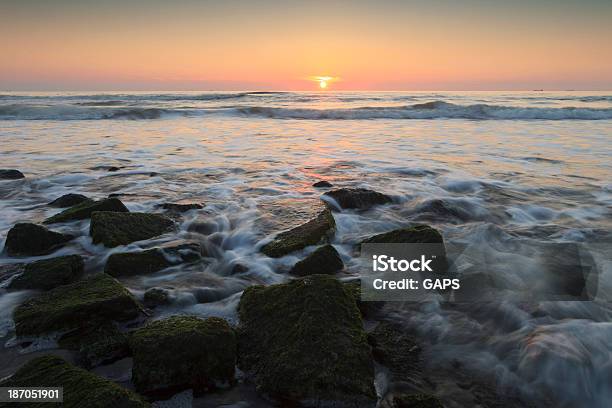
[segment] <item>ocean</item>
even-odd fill
[[[224,317],[235,323],[237,302],[243,289],[256,283],[271,284],[288,280],[287,269],[314,248],[308,248],[276,260],[266,257],[258,249],[275,234],[313,218],[320,211],[322,190],[311,186],[323,179],[338,187],[365,187],[393,196],[394,203],[363,212],[349,211],[334,214],[338,229],[331,242],[342,256],[346,267],[342,279],[358,278],[352,248],[366,237],[423,221],[439,229],[448,245],[449,257],[463,266],[485,258],[487,267],[477,271],[498,280],[536,282],[539,270],[555,262],[538,253],[557,254],[564,244],[573,244],[591,259],[599,277],[594,302],[535,301],[528,304],[503,298],[496,302],[455,306],[435,301],[390,312],[387,317],[412,330],[426,342],[427,368],[431,374],[457,361],[474,375],[493,379],[498,392],[519,393],[537,402],[551,399],[560,406],[606,407],[612,399],[612,307],[606,302],[612,298],[612,129],[612,92],[319,92],[114,92],[0,93],[0,167],[20,169],[26,179],[0,182],[0,236],[4,239],[9,229],[19,221],[39,222],[60,211],[46,204],[65,193],[80,193],[97,199],[116,194],[131,211],[159,212],[161,204],[169,202],[203,203],[204,208],[183,214],[178,232],[131,245],[126,249],[144,248],[179,238],[197,239],[216,249],[206,267],[178,266],[150,275],[121,279],[136,296],[153,286],[168,287],[174,300],[171,305],[156,309],[154,319],[177,313]],[[54,344],[47,338],[22,349],[13,342],[12,310],[29,293],[0,291],[0,332],[5,350],[1,354],[17,362]],[[86,271],[101,271],[108,255],[127,248],[109,250],[90,241],[87,220],[53,227],[80,235],[71,244],[55,252],[53,256],[76,253],[86,256]],[[471,406],[472,391],[439,374],[440,395],[462,406]],[[249,393],[233,393],[222,400],[267,405]],[[0,254],[0,264],[29,261]],[[384,390],[384,374],[379,374],[377,387]],[[15,368],[9,364],[0,375],[6,376]]]

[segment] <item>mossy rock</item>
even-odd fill
[[[8,287],[10,289],[24,289],[47,290],[76,281],[82,276],[84,268],[84,263],[82,257],[78,255],[70,255],[36,261],[25,265],[23,269],[23,273],[12,280]]]
[[[361,314],[364,318],[373,316],[377,315],[380,310],[384,307],[385,303],[384,301],[365,301],[361,300],[361,283],[358,279],[357,281],[344,282],[343,284],[345,289],[349,295],[353,298]]]
[[[290,271],[290,274],[297,276],[304,276],[316,274],[327,274],[331,275],[343,269],[344,265],[342,260],[338,252],[333,246],[328,244],[319,248],[302,260],[297,262]]]
[[[166,245],[142,251],[122,253],[114,253],[108,257],[105,267],[105,273],[115,277],[122,276],[127,276],[153,273],[171,266],[189,262],[195,262],[201,259],[202,248],[197,242],[184,242],[178,244]]]
[[[62,407],[73,408],[87,407],[94,408],[118,407],[125,408],[144,408],[150,406],[141,397],[109,380],[72,365],[57,356],[45,355],[31,360],[23,366],[11,377],[0,384],[4,387],[63,387],[63,400]],[[27,403],[27,407],[43,408],[58,405],[40,402]],[[14,403],[14,407],[21,407],[24,403]]]
[[[115,212],[102,211],[92,213],[90,228],[90,234],[94,244],[102,243],[107,247],[115,247],[121,245],[126,245],[132,242],[149,239],[160,235],[173,229],[175,225],[171,219],[157,214],[139,213]]]
[[[427,225],[421,225],[412,227],[399,229],[373,236],[361,242],[363,243],[440,243],[444,243],[443,238],[439,231]]]
[[[60,348],[76,351],[78,360],[80,364],[89,369],[103,364],[107,364],[128,356],[129,354],[128,340],[126,335],[120,332],[114,323],[105,320],[88,322],[86,326],[69,332],[63,335],[58,342]]]
[[[394,408],[445,408],[440,401],[436,396],[429,394],[425,394],[421,393],[419,394],[403,394],[393,395],[392,400],[391,407]]]
[[[205,207],[199,203],[164,203],[160,207],[170,212],[181,213],[196,209],[202,209]]]
[[[169,304],[171,301],[170,297],[170,293],[167,289],[155,287],[149,289],[145,291],[144,296],[144,300],[145,306],[153,308],[158,306],[165,305]]]
[[[81,327],[87,322],[93,320],[102,320],[125,321],[138,318],[142,311],[142,307],[125,287],[121,285],[118,281],[106,274],[101,273],[79,281],[66,285],[58,287],[28,300],[17,307],[13,314],[17,336],[38,335],[44,333]]]
[[[125,212],[130,212],[118,198],[108,198],[99,201],[87,200],[71,207],[45,220],[44,223],[47,224],[63,222],[86,219],[92,216],[93,212],[100,211]]]
[[[5,244],[5,249],[8,255],[13,256],[28,256],[45,255],[62,246],[75,237],[71,235],[52,231],[43,226],[30,223],[18,223],[11,228],[8,233]]]
[[[71,207],[84,202],[90,200],[89,198],[81,194],[69,193],[70,194],[65,194],[49,203],[48,205],[53,207],[62,208]]]
[[[316,218],[285,232],[278,234],[274,240],[261,248],[262,252],[269,257],[278,258],[311,245],[315,245],[327,239],[335,230],[335,221],[332,214],[329,210],[323,210]]]
[[[377,205],[384,205],[392,202],[392,198],[387,195],[371,190],[360,188],[351,189],[347,188],[343,188],[324,193],[324,196],[333,199],[341,209],[356,209],[365,210]],[[336,208],[336,205],[331,207]]]
[[[285,403],[313,406],[327,405],[334,406],[374,406],[376,398],[374,387],[374,368],[370,349],[358,310],[353,298],[336,279],[328,275],[313,275],[287,283],[268,286],[253,286],[246,289],[242,295],[238,309],[240,319],[239,336],[239,367],[251,375],[259,392]]]
[[[161,397],[171,395],[181,390],[192,388],[197,393],[213,389],[217,384],[233,381],[236,361],[236,334],[224,319],[212,317],[205,320],[192,316],[174,316],[169,318],[151,323],[131,334],[129,342],[133,355],[132,379],[138,391],[148,395]]]

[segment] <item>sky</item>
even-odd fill
[[[281,1],[265,0],[233,1],[176,0],[172,1],[105,0],[0,0],[0,90],[311,90],[320,87],[314,76],[330,76],[327,89],[346,90],[612,90],[612,0],[524,0],[502,1],[490,0],[364,1]]]

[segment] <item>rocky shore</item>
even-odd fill
[[[218,317],[202,318],[183,314],[157,319],[153,308],[169,303],[171,297],[167,290],[152,286],[139,299],[120,283],[125,277],[144,276],[173,266],[200,262],[208,253],[199,243],[180,240],[141,251],[113,251],[102,269],[85,271],[83,263],[88,254],[58,256],[32,262],[5,266],[0,269],[0,278],[6,291],[31,290],[31,296],[17,307],[13,314],[17,342],[27,342],[39,336],[50,336],[57,339],[58,348],[72,352],[72,363],[51,355],[34,358],[1,382],[0,386],[64,386],[65,407],[78,407],[85,398],[94,406],[144,407],[155,401],[164,400],[184,390],[192,390],[195,396],[230,389],[238,383],[251,384],[262,398],[280,406],[347,407],[410,407],[431,408],[445,406],[437,395],[435,381],[424,374],[420,341],[402,328],[385,321],[384,302],[360,302],[358,282],[339,278],[345,267],[339,252],[328,242],[337,229],[334,214],[347,210],[358,211],[393,203],[392,197],[372,190],[343,188],[326,192],[322,198],[326,207],[312,220],[277,234],[259,250],[269,258],[279,258],[307,247],[317,248],[290,267],[286,283],[250,286],[241,294],[238,306],[239,323],[235,324]],[[200,204],[169,204],[160,208],[167,213],[133,213],[116,197],[96,201],[81,195],[69,194],[53,201],[48,205],[66,209],[39,224],[18,223],[7,234],[4,251],[14,257],[50,254],[78,237],[53,230],[62,223],[90,219],[89,240],[110,249],[173,232],[175,221],[183,212],[202,209]],[[417,225],[372,236],[363,242],[444,243],[441,233],[428,225]],[[102,377],[90,370],[128,357],[132,360],[132,391]],[[510,401],[495,394],[494,387],[473,382],[485,401],[499,404],[486,406],[526,406],[523,400]],[[379,372],[384,372],[388,381],[386,386],[374,385]],[[314,188],[329,188],[332,184],[317,182]]]

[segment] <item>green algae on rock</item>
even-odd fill
[[[130,212],[118,198],[108,198],[97,201],[90,200],[88,199],[61,212],[45,220],[43,223],[47,224],[63,222],[86,219],[91,217],[93,212],[100,211],[125,212]]]
[[[100,273],[79,281],[66,285],[58,287],[28,300],[17,307],[14,312],[15,329],[18,336],[37,335],[49,332],[78,328],[93,320],[127,321],[139,317],[143,309],[130,292],[112,277],[104,273]]]
[[[144,294],[144,300],[145,306],[153,308],[161,305],[165,305],[171,303],[170,295],[169,291],[164,288],[155,287],[146,290]]]
[[[82,257],[78,255],[69,255],[36,261],[23,266],[23,273],[12,280],[8,287],[10,289],[30,289],[47,290],[76,281],[82,276],[84,268],[84,263]]]
[[[129,342],[133,357],[132,379],[138,391],[148,395],[157,396],[171,395],[181,390],[193,388],[196,393],[214,389],[217,384],[233,381],[236,359],[236,334],[224,319],[213,317],[204,320],[194,316],[174,316],[169,318],[151,323],[131,334]]]
[[[60,208],[64,208],[71,207],[86,201],[90,200],[89,198],[81,194],[70,193],[61,196],[49,203],[48,205],[54,207]]]
[[[115,247],[121,245],[126,245],[132,242],[148,239],[158,236],[173,229],[175,225],[172,220],[164,216],[156,214],[129,212],[119,212],[101,211],[92,213],[90,227],[90,234],[94,244],[102,243],[107,247]]]
[[[44,255],[50,253],[55,249],[61,246],[75,237],[71,235],[52,231],[43,226],[30,223],[18,223],[11,228],[8,233],[5,244],[5,249],[8,254],[12,256],[27,256]]]
[[[376,399],[374,384],[374,368],[371,352],[358,310],[353,298],[334,277],[327,275],[313,275],[283,284],[268,286],[253,286],[246,289],[242,295],[238,309],[240,319],[239,336],[239,367],[251,375],[260,392],[275,399],[289,403],[299,403],[309,406],[329,405],[338,406],[374,406]]]
[[[277,235],[273,241],[263,246],[261,250],[265,255],[275,258],[281,257],[294,251],[302,249],[310,245],[315,245],[327,239],[335,230],[335,222],[333,216],[329,210],[323,210],[316,218],[311,220],[288,231],[283,232]]]
[[[361,242],[363,243],[444,243],[443,238],[439,231],[427,225],[419,225],[412,227],[399,229],[373,236]]]
[[[382,301],[361,301],[361,282],[358,280],[354,281],[346,282],[343,283],[345,290],[354,300],[360,312],[362,317],[371,317],[377,314],[384,306],[386,302]]]
[[[344,265],[342,260],[336,249],[331,245],[327,244],[319,248],[302,260],[297,262],[292,268],[289,273],[296,276],[304,276],[316,274],[326,274],[331,275],[343,269]]]
[[[140,396],[131,391],[124,388],[109,380],[72,365],[61,358],[50,355],[45,355],[31,360],[20,368],[15,374],[0,384],[4,387],[63,387],[63,407],[76,408],[86,406],[90,408],[105,408],[110,407],[133,408],[145,408],[149,406]],[[51,405],[47,402],[34,402],[25,404],[29,407],[39,407],[44,408]]]

